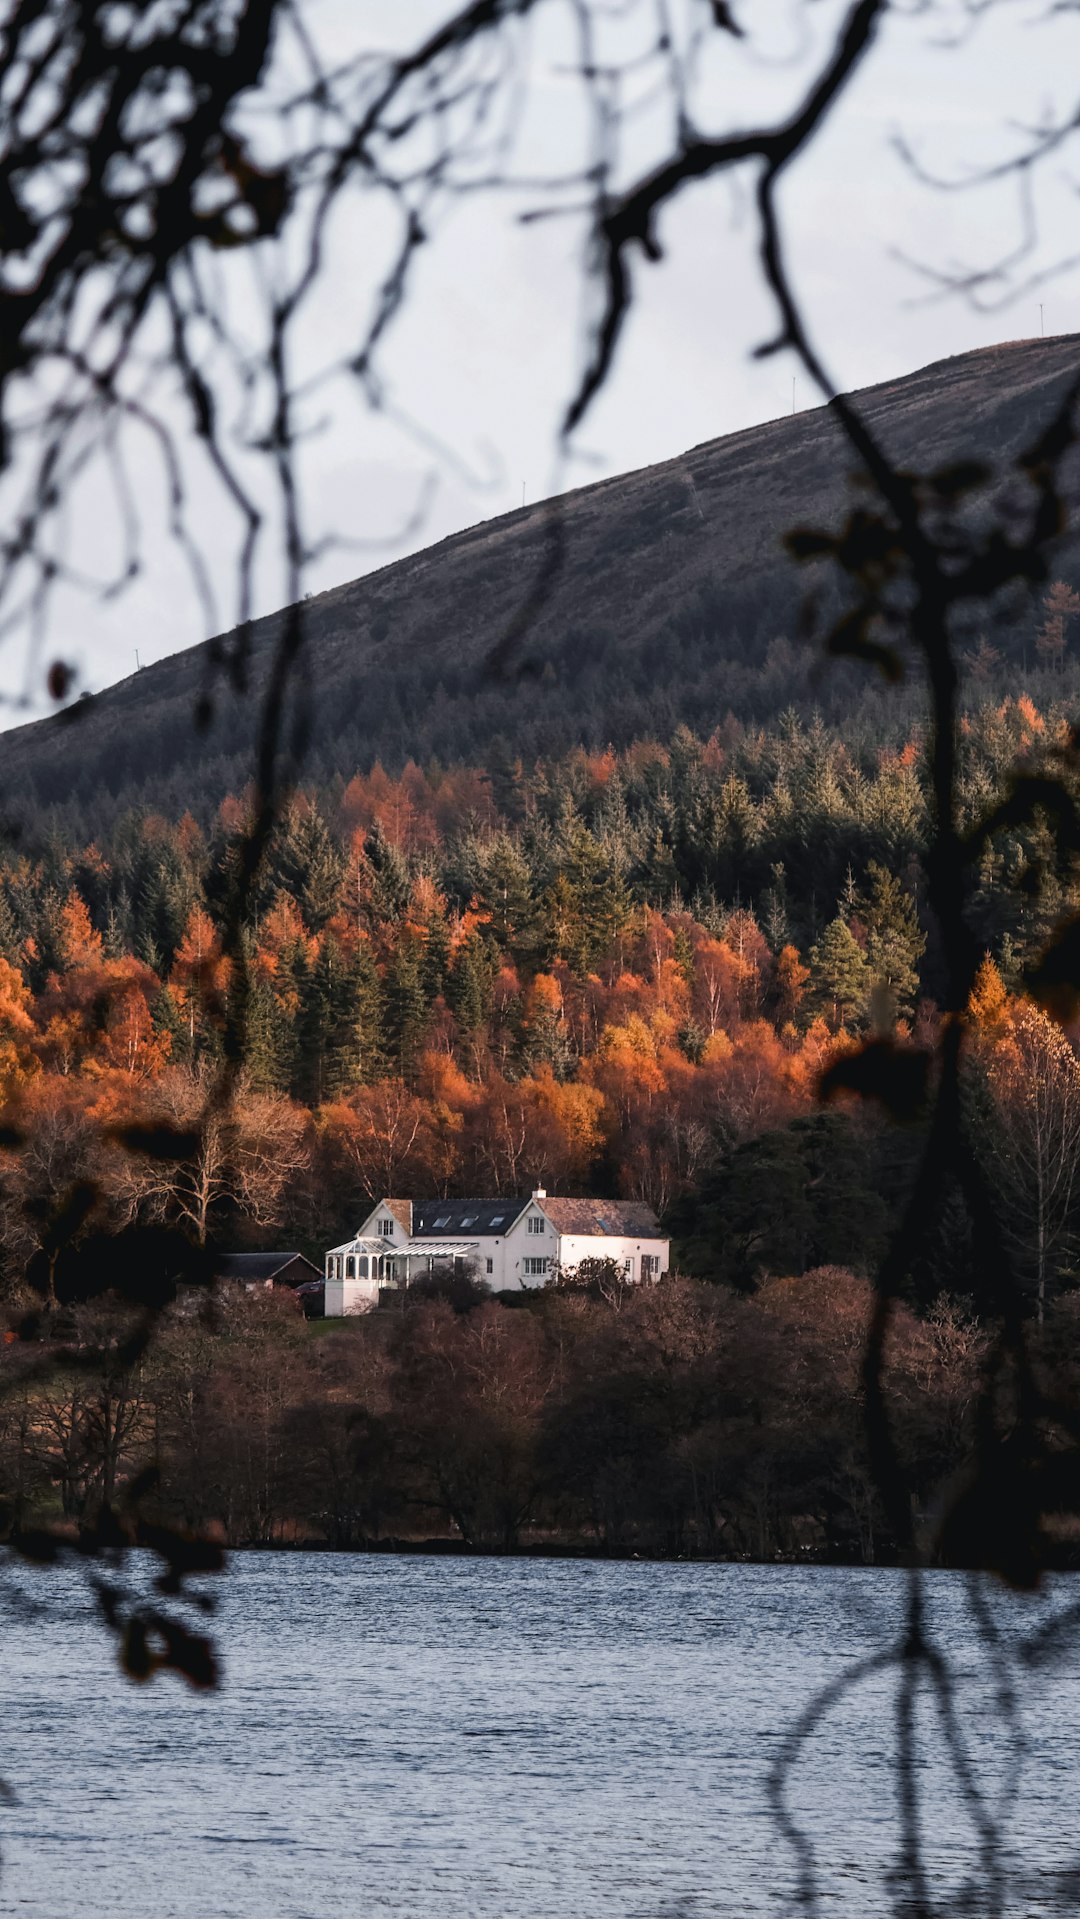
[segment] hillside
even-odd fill
[[[566,556],[559,576],[501,673],[488,664],[543,566],[552,505],[538,505],[487,522],[308,602],[308,685],[313,690],[307,776],[319,780],[409,758],[488,762],[503,749],[525,756],[670,733],[683,721],[704,732],[726,718],[765,723],[790,704],[815,704],[834,720],[858,708],[864,726],[887,725],[886,694],[849,669],[821,673],[819,661],[796,641],[801,582],[780,541],[792,525],[837,523],[849,497],[850,454],[829,412],[822,408],[702,444],[675,460],[571,492],[560,501]],[[209,642],[154,665],[82,705],[75,716],[38,722],[6,736],[6,811],[33,812],[40,806],[111,808],[146,799],[170,811],[214,799],[246,778],[255,701],[221,693],[211,727],[199,733],[192,715],[210,669]],[[978,350],[864,391],[858,401],[895,456],[926,469],[962,453],[1005,466],[1048,418],[1079,361],[1080,335]],[[260,621],[254,631],[252,685],[258,691],[280,626],[279,615]],[[1080,574],[1080,538],[1066,540],[1057,563],[1068,577]],[[1080,497],[1080,466],[1067,474],[1070,498]]]

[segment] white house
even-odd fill
[[[496,1292],[522,1290],[546,1284],[555,1269],[571,1272],[587,1259],[617,1260],[630,1282],[654,1281],[669,1269],[669,1245],[652,1210],[640,1202],[552,1198],[540,1187],[529,1198],[422,1201],[385,1199],[371,1211],[353,1240],[330,1250],[325,1257],[325,1313],[332,1317],[355,1314],[377,1304],[380,1288],[408,1286],[412,1279],[456,1261],[467,1265]]]

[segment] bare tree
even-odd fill
[[[991,1175],[1015,1249],[1018,1266],[1032,1273],[1039,1324],[1043,1321],[1049,1284],[1062,1275],[1075,1242],[1075,1204],[1080,1183],[1080,1064],[1061,1028],[1035,1006],[1022,1005],[1012,1014],[1006,1031],[995,1044],[989,1066],[989,1079],[994,1099],[993,1124],[984,1145],[989,1157]]]
[[[272,662],[261,672],[255,803],[233,877],[224,949],[236,972],[224,1018],[228,1070],[214,1109],[229,1127],[245,1002],[243,912],[305,724],[302,583],[315,543],[305,511],[301,446],[332,379],[346,375],[373,405],[385,402],[380,353],[411,291],[418,252],[442,219],[485,187],[532,189],[532,219],[583,209],[592,307],[580,373],[560,424],[566,445],[608,380],[632,307],[638,261],[659,261],[663,215],[693,186],[729,178],[749,186],[762,275],[777,321],[760,352],[790,351],[847,439],[865,490],[846,527],[795,531],[793,552],[839,569],[847,609],[823,636],[826,649],[896,678],[914,668],[926,682],[934,837],[924,876],[942,977],[940,1044],[913,1060],[879,1037],[832,1068],[828,1083],[911,1112],[914,1071],[928,1112],[928,1137],[900,1230],[878,1277],[863,1378],[873,1472],[897,1549],[917,1557],[911,1502],[881,1382],[895,1305],[949,1191],[959,1187],[973,1217],[985,1311],[999,1329],[988,1353],[980,1473],[991,1492],[1003,1408],[1034,1460],[1045,1443],[1026,1347],[1022,1289],[995,1227],[995,1210],[961,1104],[964,1016],[981,950],[967,915],[973,867],[999,828],[1051,803],[1065,852],[1078,838],[1067,788],[1048,774],[1020,780],[1000,808],[968,829],[957,795],[957,642],[1012,587],[1042,586],[1064,513],[1058,468],[1075,435],[1079,380],[1009,474],[1005,497],[970,463],[926,474],[898,467],[865,412],[840,393],[809,327],[787,244],[781,192],[901,9],[885,0],[855,0],[838,21],[803,7],[814,67],[798,100],[757,123],[728,125],[713,108],[709,77],[751,32],[750,8],[734,1],[468,0],[407,51],[322,57],[303,0],[185,0],[148,10],[100,0],[8,0],[0,42],[0,279],[7,321],[0,385],[6,511],[0,561],[0,622],[40,641],[57,586],[77,584],[65,518],[81,486],[110,488],[122,530],[121,559],[106,587],[121,589],[143,560],[144,519],[129,465],[136,438],[155,448],[164,479],[170,530],[188,561],[211,628],[218,624],[192,502],[204,481],[236,524],[235,632],[218,646],[199,711],[208,714],[220,683],[247,684],[255,571],[266,549],[281,551],[283,615]],[[310,372],[302,343],[320,299],[334,220],[352,198],[385,211],[396,237],[374,298],[340,364]],[[920,1837],[914,1694],[928,1684],[952,1726],[948,1661],[928,1636],[918,1574],[913,1574],[904,1642],[884,1655],[899,1671],[900,1853],[894,1900],[910,1912],[931,1910]],[[514,177],[514,137],[529,76],[527,27],[558,18],[587,139],[568,167],[536,182]],[[1068,102],[963,184],[1013,183],[1030,211],[1034,182],[1076,139],[1080,113]],[[933,272],[938,285],[985,303],[1016,295],[1035,272],[1031,216],[1018,246],[979,267]],[[801,1862],[804,1901],[814,1903],[813,1857],[786,1804],[786,1777],[825,1706],[821,1701],[795,1729],[774,1773],[776,1813]],[[512,671],[520,638],[561,565],[557,512],[543,566],[491,656],[492,671]],[[627,157],[625,130],[649,91],[668,102],[664,131],[643,171]],[[1002,1533],[978,1541],[981,1561],[1025,1577]],[[184,1205],[198,1238],[210,1214],[206,1172]],[[1065,941],[1049,974],[1059,991],[1079,955]],[[272,1150],[253,1159],[271,1185],[288,1155]],[[613,24],[631,18],[640,35],[611,53]],[[974,31],[994,0],[974,0],[960,10]],[[71,682],[68,662],[51,663],[51,686],[61,696]],[[947,13],[931,0],[918,11],[933,22]]]
[[[255,1224],[272,1224],[285,1187],[305,1170],[308,1160],[305,1116],[286,1100],[252,1093],[242,1082],[228,1106],[208,1098],[207,1074],[171,1068],[154,1087],[156,1118],[169,1130],[169,1156],[146,1152],[127,1154],[108,1182],[115,1203],[123,1205],[129,1219],[180,1220],[198,1247],[205,1247],[220,1209],[229,1202]]]

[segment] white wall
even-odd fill
[[[560,1242],[559,1264],[569,1272],[586,1259],[613,1260],[622,1265],[628,1258],[631,1262],[629,1277],[636,1283],[642,1279],[642,1256],[659,1258],[659,1265],[651,1276],[654,1280],[667,1272],[669,1267],[669,1241],[665,1239],[624,1237],[608,1235],[565,1235]]]
[[[389,1247],[396,1246],[400,1248],[407,1242],[409,1235],[405,1233],[395,1215],[383,1204],[376,1206],[357,1230],[355,1238],[381,1238],[380,1225],[383,1220],[391,1221],[392,1232],[385,1236],[385,1244]]]
[[[544,1214],[540,1204],[532,1199],[506,1235],[502,1251],[502,1277],[497,1290],[521,1290],[537,1288],[549,1282],[552,1267],[558,1259],[559,1237]],[[541,1276],[526,1276],[524,1262],[526,1258],[546,1258],[549,1262],[547,1274]],[[537,1218],[541,1221],[541,1231],[530,1232],[528,1221]],[[495,1279],[489,1279],[489,1283],[495,1286]]]
[[[327,1256],[327,1260],[333,1257],[335,1269],[334,1277],[324,1277],[324,1315],[328,1317],[349,1316],[369,1310],[377,1304],[379,1291],[378,1276],[371,1276],[375,1258],[366,1254],[352,1255],[345,1251]],[[368,1277],[340,1277],[337,1273],[346,1271],[345,1260],[354,1257],[362,1258],[368,1270]]]

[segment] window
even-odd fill
[[[460,1224],[462,1228],[473,1226],[476,1223],[477,1215],[467,1215],[462,1217]]]
[[[354,1256],[348,1256],[345,1261],[345,1277],[353,1280],[356,1276],[356,1260]]]
[[[380,1220],[379,1225],[379,1232],[382,1237],[389,1238],[393,1236],[394,1230],[394,1222],[392,1218],[387,1217]]]
[[[368,1279],[368,1258],[365,1256],[359,1256],[356,1261],[357,1278]]]
[[[505,1216],[500,1214],[492,1217],[489,1223],[489,1229],[493,1230],[503,1224]]]
[[[527,1257],[523,1261],[525,1277],[542,1277],[547,1274],[549,1262],[547,1258]]]
[[[450,1222],[450,1215],[444,1215],[434,1219],[433,1224],[433,1229],[440,1229],[449,1226]]]
[[[626,1278],[631,1278],[633,1273],[633,1257],[626,1257],[623,1261],[623,1271]]]
[[[489,1275],[493,1274],[494,1266],[493,1258],[486,1258],[486,1273]]]
[[[659,1256],[643,1254],[641,1261],[642,1280],[648,1280],[653,1278],[657,1275],[659,1268]]]
[[[532,1215],[528,1221],[528,1233],[531,1235],[543,1235],[545,1228],[545,1221],[540,1215]]]

